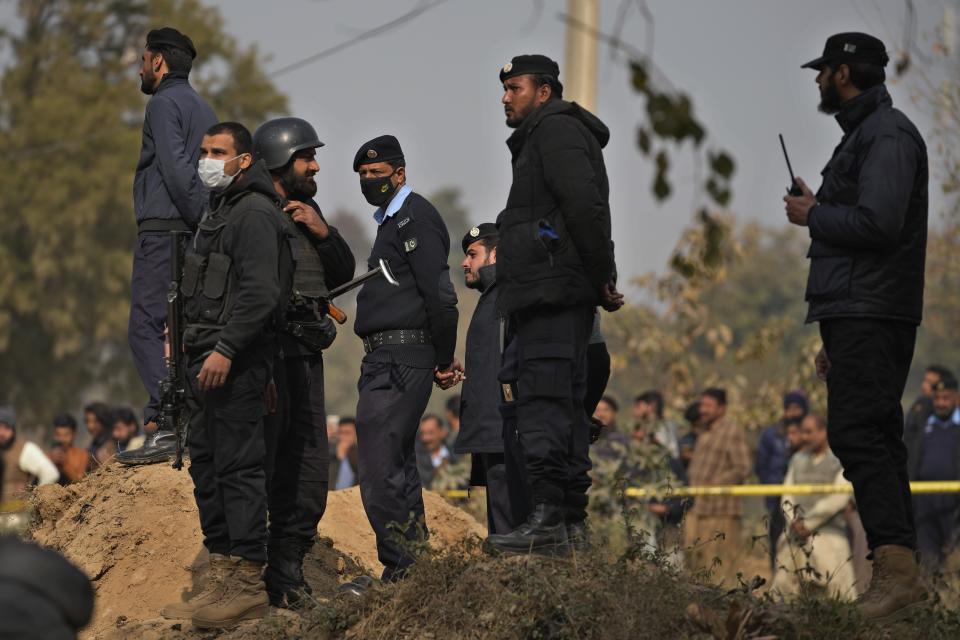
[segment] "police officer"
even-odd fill
[[[465,370],[468,375],[464,379],[460,407],[461,428],[455,445],[456,454],[472,454],[471,485],[486,486],[488,533],[509,533],[525,520],[530,510],[529,491],[525,482],[510,481],[512,473],[508,461],[517,459],[505,457],[505,447],[516,447],[516,439],[504,434],[504,421],[500,413],[501,389],[498,379],[501,363],[501,338],[505,322],[499,312],[497,304],[500,289],[496,282],[497,245],[499,236],[495,223],[484,223],[471,229],[461,241],[465,257],[462,264],[466,287],[480,291],[480,297],[470,323],[466,340]],[[515,465],[516,471],[522,473],[522,465]]]
[[[123,452],[116,459],[124,464],[147,464],[170,459],[175,447],[175,435],[167,430],[155,432],[159,403],[159,382],[164,376],[164,336],[167,308],[166,294],[169,281],[169,230],[194,230],[201,217],[207,194],[197,173],[200,143],[207,129],[217,122],[216,115],[190,85],[188,78],[197,51],[189,38],[171,27],[149,31],[140,69],[141,90],[149,96],[143,128],[142,146],[134,181],[134,205],[138,229],[138,239],[134,254],[128,336],[134,362],[150,398],[142,414],[149,435],[144,447]]]
[[[499,232],[497,276],[501,312],[510,314],[517,355],[516,415],[518,429],[531,485],[534,508],[526,522],[509,534],[488,536],[487,549],[500,552],[562,554],[569,550],[569,536],[579,546],[586,537],[586,492],[590,485],[589,428],[583,405],[586,383],[586,354],[596,305],[601,304],[612,311],[622,305],[622,296],[616,292],[607,178],[601,150],[609,140],[609,131],[602,122],[577,104],[563,101],[558,64],[544,55],[522,55],[505,64],[500,72],[507,126],[516,129],[507,142],[512,155],[513,182],[504,211],[498,217]]]
[[[456,295],[448,273],[449,236],[442,218],[433,205],[406,184],[405,158],[396,137],[384,134],[362,145],[355,156],[352,169],[359,173],[361,190],[367,201],[377,208],[373,215],[378,228],[368,263],[374,269],[379,259],[387,260],[400,286],[394,288],[381,278],[366,283],[358,294],[355,332],[361,337],[366,354],[361,367],[357,421],[359,480],[363,504],[376,536],[379,560],[384,566],[382,581],[400,580],[413,560],[408,547],[397,542],[397,534],[414,541],[425,524],[420,480],[416,469],[415,442],[419,421],[428,403],[433,382],[461,367],[454,359],[458,315]]]
[[[926,597],[915,559],[916,538],[903,435],[902,395],[913,355],[917,327],[921,321],[928,208],[926,146],[917,128],[893,105],[884,83],[888,58],[883,42],[864,33],[842,33],[829,37],[822,56],[802,66],[816,70],[823,113],[835,114],[844,135],[822,173],[824,179],[816,195],[798,178],[801,195],[784,197],[789,222],[807,228],[812,242],[808,253],[811,263],[805,298],[809,302],[808,322],[819,322],[824,346],[817,358],[817,372],[827,381],[829,444],[842,463],[846,477],[852,484],[874,562],[872,582],[859,601],[859,610],[867,618],[884,622],[906,615]]]
[[[240,124],[225,122],[212,127],[202,141],[199,173],[212,192],[210,212],[202,221],[185,260],[181,289],[184,299],[184,333],[192,418],[189,432],[190,468],[205,546],[210,553],[211,573],[206,589],[189,600],[168,605],[160,612],[166,618],[190,618],[195,627],[206,628],[229,627],[244,619],[263,617],[270,605],[261,575],[266,559],[267,493],[265,483],[263,418],[266,412],[265,392],[273,362],[279,348],[276,335],[284,302],[291,293],[293,265],[285,226],[279,214],[279,198],[263,162],[252,163],[252,141],[249,131]]]
[[[322,350],[331,344],[336,334],[335,324],[325,313],[328,291],[351,279],[355,269],[355,257],[337,229],[327,224],[313,197],[318,189],[313,177],[318,171],[315,150],[323,145],[312,126],[303,119],[288,117],[265,122],[253,135],[253,160],[263,160],[280,197],[295,263],[294,290],[280,337],[282,356],[273,368],[278,404],[265,423],[269,522],[268,565],[264,577],[273,606],[297,605],[303,592],[311,593],[302,573],[303,557],[312,545],[326,505],[329,479],[329,456],[326,425]]]

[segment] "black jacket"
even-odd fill
[[[286,226],[280,216],[279,198],[274,189],[272,179],[260,160],[222,192],[212,196],[211,210],[200,223],[187,257],[181,286],[184,297],[184,314],[186,322],[184,341],[188,351],[194,354],[212,349],[232,359],[242,352],[255,351],[264,357],[272,358],[277,352],[276,332],[282,317],[282,308],[291,292],[293,266]]]
[[[809,213],[809,231],[812,241],[808,256],[811,262],[806,294],[809,305],[808,322],[840,317],[870,317],[920,324],[922,313],[928,208],[927,191],[928,173],[925,143],[914,125],[894,107],[885,86],[880,85],[864,92],[844,105],[837,118],[845,134],[822,173],[823,181],[817,195],[818,204]]]
[[[501,397],[500,386],[497,377],[501,367],[500,346],[500,316],[497,309],[499,288],[496,284],[496,264],[480,268],[482,293],[471,320],[466,338],[465,361],[466,378],[463,383],[460,410],[461,425],[454,449],[457,454],[478,453],[503,453],[503,423],[499,408]]]
[[[382,278],[376,278],[364,284],[358,293],[355,332],[361,337],[393,329],[428,329],[432,336],[432,345],[417,347],[395,345],[382,347],[367,355],[365,360],[395,362],[421,368],[448,367],[453,359],[458,324],[457,297],[449,276],[448,256],[450,248],[449,234],[440,215],[429,201],[412,191],[394,215],[385,219],[379,226],[368,263],[369,269],[375,269],[380,258],[387,260],[400,286],[392,286]]]
[[[609,131],[599,119],[575,103],[555,99],[528,116],[506,142],[512,154],[513,181],[505,209],[497,218],[499,230],[497,269],[501,310],[508,314],[530,306],[545,305],[571,306],[584,304],[597,305],[602,286],[612,280],[614,272],[608,180],[601,150],[609,139]]]
[[[191,229],[195,228],[200,219],[208,192],[201,182],[197,172],[200,144],[206,131],[219,121],[214,112],[189,84],[186,74],[168,73],[161,82],[156,92],[148,101],[143,125],[141,150],[134,180],[134,208],[138,224],[148,219],[181,220]]]

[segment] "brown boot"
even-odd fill
[[[928,596],[927,592],[919,577],[919,569],[914,555],[914,551],[907,547],[895,545],[883,545],[873,550],[873,575],[869,588],[857,601],[857,608],[864,618],[882,624],[898,621],[911,616],[924,603]]]
[[[233,563],[232,559],[224,555],[211,553],[209,559],[210,567],[205,586],[202,591],[184,602],[179,602],[168,604],[161,609],[161,615],[168,619],[190,619],[196,610],[217,601],[222,597],[224,590],[224,579],[225,573]]]
[[[191,620],[194,626],[202,629],[209,628],[225,628],[234,626],[245,620],[265,617],[269,609],[269,598],[262,578],[263,564],[245,559],[232,557],[233,565],[227,572],[223,596],[217,601],[200,608],[193,613]]]

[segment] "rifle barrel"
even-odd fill
[[[369,271],[330,291],[328,298],[331,300],[360,286],[368,281],[381,275],[393,286],[400,286],[390,268],[388,263],[384,260],[380,258],[378,267]]]

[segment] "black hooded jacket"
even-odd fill
[[[293,268],[287,229],[279,213],[279,199],[270,176],[262,161],[258,161],[222,192],[212,195],[211,211],[201,221],[186,258],[181,288],[184,298],[185,333],[184,342],[189,352],[195,355],[212,349],[231,359],[246,351],[256,351],[261,357],[272,358],[276,351],[276,331],[282,316],[283,307],[291,292]]]
[[[885,86],[879,84],[846,103],[836,117],[845,134],[822,173],[824,182],[817,193],[818,204],[811,209],[808,224],[812,241],[808,256],[811,262],[806,294],[809,305],[808,322],[841,317],[866,317],[920,323],[922,315],[928,208],[928,172],[926,147],[921,135],[904,114],[894,108]]]
[[[528,116],[506,142],[512,154],[513,180],[506,206],[497,219],[500,235],[498,246],[497,281],[501,289],[499,300],[501,311],[508,314],[527,307],[543,305],[569,306],[598,304],[601,287],[612,280],[614,272],[608,180],[601,150],[609,140],[609,130],[599,119],[575,103],[553,99]]]

